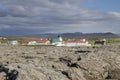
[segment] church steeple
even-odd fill
[[[61,43],[63,40],[60,33],[59,35],[58,33],[58,37],[60,41]]]

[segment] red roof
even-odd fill
[[[21,43],[24,44],[28,44],[29,42],[36,41],[38,43],[45,43],[50,40],[41,39],[39,40],[31,40],[24,42]]]
[[[41,43],[45,43],[50,40],[39,39],[41,40],[36,40],[36,42]]]
[[[28,44],[28,42],[22,42],[22,44]]]

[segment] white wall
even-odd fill
[[[65,46],[88,46],[89,45],[87,41],[86,43],[66,43]]]

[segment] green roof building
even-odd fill
[[[57,38],[53,38],[51,41],[51,43],[52,45],[56,45],[60,43],[62,43],[62,38],[59,34]]]

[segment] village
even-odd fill
[[[55,38],[48,39],[40,38],[34,40],[30,39],[32,40],[28,40],[20,42],[17,40],[9,40],[7,41],[7,45],[42,45],[46,46],[50,45],[55,46],[69,46],[67,47],[74,46],[90,46],[92,45],[88,43],[90,42],[86,41],[86,39],[65,39],[60,36],[62,35],[59,35]]]

